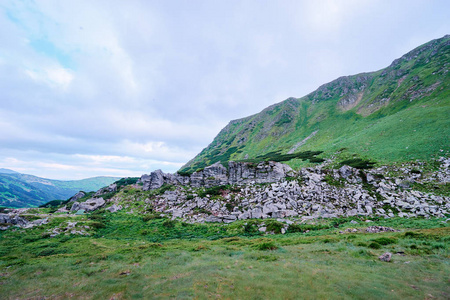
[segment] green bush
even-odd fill
[[[177,174],[181,176],[188,176],[192,175],[193,172],[185,171],[177,171]]]
[[[163,218],[158,214],[147,214],[149,215],[144,215],[142,218],[143,221],[146,222],[152,220],[159,219]]]
[[[277,247],[272,241],[267,241],[269,242],[263,242],[255,245],[255,248],[258,250],[264,251],[267,250],[274,250],[278,249],[278,245]]]
[[[276,234],[280,234],[281,232],[281,230],[284,226],[284,224],[280,222],[276,221],[267,221],[266,223],[266,227],[267,231],[272,232],[274,232]]]
[[[361,169],[371,169],[376,162],[373,162],[369,160],[364,160],[360,158],[353,158],[355,159],[350,159],[342,161],[340,164],[341,166],[346,165],[354,168]]]
[[[167,219],[161,224],[166,228],[174,228],[177,222],[175,220]]]
[[[381,245],[379,243],[375,242],[371,242],[368,246],[369,248],[374,249],[380,249],[381,247]]]
[[[99,222],[95,221],[97,222],[91,222],[89,225],[90,227],[94,229],[98,229],[105,228],[106,226],[103,222]]]
[[[294,159],[308,160],[311,162],[316,163],[323,162],[324,160],[320,158],[315,157],[324,152],[322,151],[308,151],[300,152],[289,154],[281,154],[281,153],[280,149],[279,151],[275,151],[267,153],[263,155],[258,156],[254,159],[243,160],[243,161],[248,162],[258,163],[262,161],[272,161],[279,162],[288,161]]]
[[[378,238],[373,240],[372,241],[377,243],[381,245],[386,245],[398,243],[396,242],[398,241],[394,238],[384,237],[380,237],[382,238]]]
[[[200,197],[204,197],[207,195],[213,196],[217,196],[222,195],[222,192],[227,189],[227,187],[226,185],[222,185],[220,186],[214,186],[209,188],[205,188],[204,190],[198,192],[198,196]]]
[[[116,187],[120,187],[128,185],[136,184],[139,179],[139,177],[126,177],[128,178],[123,178],[115,182],[114,183],[118,186]]]
[[[340,180],[336,180],[331,174],[326,174],[324,177],[324,181],[330,185],[341,188],[345,186],[344,182]]]

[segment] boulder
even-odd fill
[[[104,194],[116,192],[117,190],[117,184],[114,183],[106,187],[102,188],[95,193],[95,196],[99,196]]]
[[[121,207],[123,206],[114,204],[113,205],[105,209],[108,211],[112,213],[119,211],[123,208]]]
[[[20,226],[26,226],[29,222],[25,219],[16,215],[12,216],[11,216],[7,214],[0,214],[0,224],[10,224]]]
[[[378,257],[381,261],[385,262],[389,262],[391,261],[392,253],[388,252],[385,253]]]
[[[101,207],[105,204],[105,200],[102,198],[91,198],[86,201],[81,203],[78,202],[74,202],[70,211],[73,212],[75,212],[79,210],[84,210],[87,212],[93,211],[96,210]]]
[[[143,190],[145,191],[160,188],[164,183],[164,173],[159,169],[155,171],[150,173],[150,175],[145,175],[141,176],[140,181],[143,185]]]

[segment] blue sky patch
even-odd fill
[[[74,65],[74,64],[70,56],[66,53],[60,49],[55,46],[54,44],[49,41],[45,39],[35,39],[30,42],[30,46],[37,52],[45,55],[51,58],[58,60],[58,61],[63,67],[73,69]]]

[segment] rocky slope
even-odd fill
[[[143,175],[135,184],[121,185],[113,184],[90,194],[79,193],[72,198],[68,205],[60,208],[57,213],[75,213],[81,209],[89,213],[102,208],[112,213],[122,210],[128,213],[184,220],[188,222],[221,222],[228,223],[239,220],[252,219],[276,219],[287,224],[310,219],[358,216],[391,218],[396,217],[448,217],[450,213],[450,199],[448,192],[450,181],[450,158],[441,157],[433,166],[418,162],[400,167],[388,166],[367,170],[359,170],[345,165],[337,169],[329,168],[329,161],[314,168],[304,168],[296,172],[287,165],[275,162],[262,162],[258,164],[229,162],[228,169],[217,163],[191,175],[167,174],[158,170],[148,175]],[[26,209],[12,210],[5,214],[0,214],[0,222],[7,226],[14,225],[26,228],[45,224],[45,219],[28,222],[19,215],[26,213]],[[428,184],[434,191],[424,191],[422,187]]]
[[[271,163],[268,174],[277,168],[286,170],[283,177],[242,177],[241,181],[229,180],[220,183],[245,183],[235,188],[223,186],[219,195],[198,195],[197,184],[189,187],[181,186],[172,191],[167,191],[148,202],[154,211],[197,222],[229,222],[240,219],[259,218],[284,218],[288,217],[323,218],[360,215],[390,217],[398,216],[402,217],[429,216],[442,217],[450,213],[450,198],[414,190],[410,187],[416,182],[426,182],[438,178],[440,183],[446,186],[450,181],[449,159],[442,158],[440,170],[424,176],[420,171],[411,172],[411,168],[402,168],[398,169],[385,167],[364,171],[345,166],[338,169],[326,169],[321,166],[314,168],[304,168],[297,173],[281,163]],[[394,171],[401,173],[396,176],[388,176]],[[260,163],[255,169],[261,168],[265,163]],[[215,173],[209,173],[213,178]],[[234,171],[230,168],[229,174]],[[148,178],[145,176],[140,180]]]
[[[242,119],[231,121],[217,136],[212,143],[193,159],[181,168],[181,172],[192,172],[213,163],[251,159],[275,151],[282,154],[308,150],[324,150],[323,157],[329,157],[339,149],[346,149],[350,155],[356,153],[361,156],[377,161],[382,164],[419,159],[423,160],[449,154],[450,125],[448,116],[450,112],[450,35],[431,41],[415,49],[396,60],[387,68],[374,72],[342,77],[321,86],[315,91],[301,98],[290,98],[280,103],[270,106],[259,113]],[[292,160],[287,163],[296,168],[303,165],[299,160]]]

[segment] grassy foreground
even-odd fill
[[[11,229],[0,233],[0,299],[64,299],[68,298],[99,299],[147,299],[151,298],[210,299],[363,299],[448,299],[450,295],[449,281],[450,277],[449,255],[450,227],[443,219],[400,219],[378,220],[368,223],[361,219],[318,220],[295,228],[297,232],[264,236],[257,229],[258,220],[228,224],[189,224],[162,219],[147,219],[127,214],[116,213],[71,217],[55,217],[46,225],[29,230]],[[90,226],[90,236],[68,235],[63,234],[50,238],[48,233],[52,228],[65,226],[68,221],[77,221],[79,226]],[[364,228],[375,225],[389,226],[401,231],[380,233],[365,233]],[[392,262],[380,262],[378,256],[388,251],[393,253]],[[277,229],[275,220],[272,228]]]

